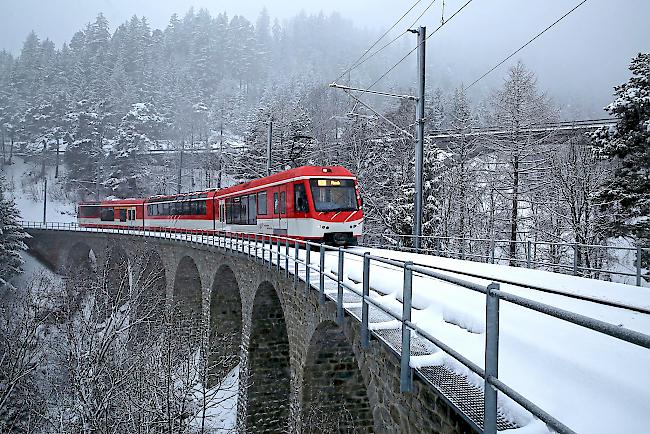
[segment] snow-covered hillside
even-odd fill
[[[20,157],[13,157],[13,165],[4,165],[1,174],[5,179],[7,186],[7,195],[15,201],[23,220],[32,221],[43,221],[43,211],[44,183],[37,178],[41,169],[39,163],[29,161]],[[75,203],[63,193],[57,178],[54,178],[55,168],[46,166],[46,172],[48,180],[47,209],[46,221],[51,222],[75,222]],[[63,173],[63,165],[60,169]]]

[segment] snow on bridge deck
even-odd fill
[[[499,379],[576,432],[599,434],[645,432],[650,423],[650,350],[502,300],[499,321]],[[650,289],[540,271],[379,249],[357,247],[344,251],[343,282],[361,293],[363,269],[361,253],[369,252],[374,256],[446,269],[444,273],[486,286],[495,279],[501,280],[502,291],[547,304],[645,334],[650,335]],[[412,322],[482,368],[485,363],[486,295],[434,278],[414,272]],[[483,379],[427,341],[413,334],[411,367],[435,374],[439,366],[480,391],[483,386]],[[403,268],[372,260],[369,273],[370,297],[385,309],[401,317]],[[530,434],[550,432],[544,424],[503,394],[498,395],[500,429],[518,426],[513,432]],[[371,306],[370,313],[370,329],[400,353],[401,322]],[[219,237],[148,232],[148,236],[180,239],[226,247],[229,241]],[[348,313],[361,318],[361,297],[344,288],[344,306]],[[338,251],[325,252],[325,270],[332,278],[338,276]],[[312,288],[318,288],[320,255],[312,249],[310,281]],[[453,402],[471,416],[474,421],[479,421],[483,410]],[[337,283],[330,279],[325,286],[326,295],[336,301]],[[567,296],[574,294],[614,304],[630,306],[633,310]],[[254,251],[254,243],[238,239],[237,247],[244,252]],[[295,248],[288,248],[289,272],[293,275]],[[297,275],[304,279],[306,266],[299,264]],[[301,248],[298,258],[304,261],[307,252]],[[287,260],[281,255],[279,265],[284,268]],[[277,265],[276,245],[271,262]],[[138,231],[109,231],[122,233],[143,234]],[[544,288],[567,294],[542,292]],[[269,250],[263,254],[269,260]],[[261,248],[256,255],[262,257]]]

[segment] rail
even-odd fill
[[[296,288],[300,278],[305,284],[305,297],[315,288],[318,292],[321,304],[329,298],[336,303],[336,321],[341,325],[345,314],[359,321],[361,346],[365,348],[369,347],[371,335],[383,340],[369,325],[369,307],[372,306],[400,322],[401,337],[400,362],[400,392],[411,392],[413,372],[431,386],[436,387],[422,373],[420,369],[411,367],[411,332],[415,333],[455,359],[483,379],[483,420],[478,423],[460,411],[463,418],[477,431],[486,434],[497,434],[497,396],[499,392],[506,396],[544,422],[550,428],[559,434],[576,434],[573,430],[499,379],[498,373],[499,357],[499,307],[502,302],[511,303],[597,332],[650,350],[650,336],[639,332],[509,293],[501,290],[499,282],[483,285],[441,272],[426,266],[375,256],[367,252],[363,253],[348,251],[342,248],[269,234],[256,234],[232,232],[196,231],[191,233],[172,231],[145,231],[134,229],[105,229],[81,227],[74,223],[51,223],[21,222],[26,229],[98,232],[167,239],[246,255],[279,272],[283,269],[287,278],[291,273]],[[413,272],[450,283],[485,295],[486,317],[484,368],[480,366],[411,321]],[[373,260],[401,272],[403,276],[403,296],[401,313],[391,310],[370,296],[370,273]],[[344,255],[359,257],[363,260],[362,291],[344,281]],[[344,289],[361,298],[361,319],[352,313],[344,304]],[[338,267],[336,273],[327,270],[325,265],[326,252],[335,252],[338,258]],[[326,278],[336,283],[336,293],[332,295],[325,292]],[[310,282],[312,271],[318,272],[318,283]],[[312,252],[318,253],[318,261],[312,261]],[[304,275],[300,276],[300,265],[304,266]],[[305,252],[301,259],[301,247]]]
[[[421,236],[423,246],[417,253],[431,254],[440,256],[486,263],[515,265],[602,280],[607,280],[614,276],[620,276],[628,284],[627,278],[632,278],[636,286],[643,286],[643,269],[641,260],[643,255],[650,253],[650,247],[633,247],[527,240],[519,240],[515,241],[500,239],[472,238],[435,236]],[[413,235],[369,233],[364,233],[363,246],[415,252],[412,241]],[[611,252],[621,252],[627,256],[633,256],[630,261],[633,265],[620,264]],[[511,255],[511,246],[514,246],[515,256]],[[605,269],[604,265],[612,265]]]

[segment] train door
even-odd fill
[[[276,220],[274,226],[274,235],[287,235],[288,226],[287,213],[286,199],[287,195],[287,184],[279,185],[278,189],[274,193],[273,199],[274,209],[274,216]]]

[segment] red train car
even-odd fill
[[[338,245],[355,245],[363,230],[363,211],[356,178],[343,167],[303,166],[266,177],[223,189],[168,196],[157,196],[144,199],[135,199],[78,204],[78,221],[81,226],[139,228],[148,230],[209,231],[268,234],[325,242]]]

